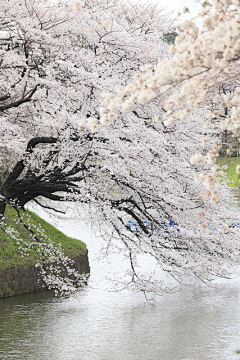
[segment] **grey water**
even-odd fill
[[[56,298],[49,292],[25,295],[12,298],[0,299],[0,360],[140,360],[236,360],[240,360],[240,356],[236,352],[240,347],[240,279],[220,281],[216,288],[210,288],[200,284],[181,288],[178,292],[157,297],[151,301],[147,301],[142,294],[125,290],[118,292],[114,291],[113,283],[105,276],[115,273],[121,278],[126,262],[118,253],[111,253],[108,258],[104,257],[99,259],[97,255],[101,245],[101,240],[92,233],[90,229],[79,220],[61,219],[55,225],[69,235],[82,239],[88,244],[91,269],[91,274],[88,285],[74,294],[67,298]]]

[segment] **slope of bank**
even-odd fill
[[[38,237],[40,233],[42,237],[50,238],[56,248],[60,243],[65,256],[67,256],[75,261],[74,266],[78,272],[86,274],[90,271],[86,246],[82,241],[68,237],[64,234],[32,212],[28,210],[20,213],[21,217],[24,221],[25,226],[18,220],[18,216],[16,212],[12,207],[8,206],[5,213],[5,228],[0,230],[0,297],[10,296],[29,292],[38,291],[45,288],[43,281],[41,279],[35,266],[39,261],[39,256],[37,247],[31,247],[33,240],[32,235],[36,234]],[[16,239],[15,231],[17,231],[20,241]],[[24,241],[24,247],[21,241],[22,238]],[[21,246],[22,250],[18,250]]]
[[[240,185],[239,179],[239,175],[236,172],[236,166],[239,165],[240,165],[240,159],[239,157],[235,157],[219,156],[217,160],[217,164],[221,166],[227,166],[226,173],[226,184],[230,187],[234,188],[238,188]]]

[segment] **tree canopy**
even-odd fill
[[[156,65],[149,64],[142,67],[141,73],[136,73],[133,82],[121,91],[121,97],[108,94],[108,109],[113,103],[115,107],[124,110],[126,102],[130,109],[158,98],[166,99],[164,106],[166,110],[164,124],[170,128],[177,120],[183,121],[188,117],[192,117],[191,108],[203,109],[202,117],[204,120],[203,125],[205,129],[214,128],[231,134],[233,138],[239,137],[239,23],[240,19],[239,10],[239,0],[214,0],[202,2],[202,10],[197,17],[187,21],[178,28],[178,36],[174,44],[170,47],[171,59],[165,57],[160,59]],[[198,153],[192,156],[190,161],[194,164],[201,163],[215,164],[222,144],[219,140],[213,144],[205,154]],[[213,202],[217,202],[216,190],[214,185],[217,181],[217,173],[215,165],[212,174],[201,173],[200,179],[205,182],[207,189],[206,195]],[[232,149],[231,141],[227,153],[231,155]],[[235,170],[240,173],[240,166]],[[186,13],[189,10],[185,8]]]
[[[186,73],[184,67],[189,65],[187,54],[173,55],[168,53],[168,45],[162,40],[164,34],[175,32],[175,25],[155,5],[129,4],[120,0],[106,1],[89,0],[85,3],[49,2],[41,0],[0,1],[0,65],[1,197],[0,210],[3,217],[7,203],[18,209],[33,200],[45,208],[63,209],[59,204],[70,201],[81,205],[96,226],[100,226],[108,243],[123,244],[129,257],[131,282],[138,290],[163,290],[162,283],[156,284],[137,272],[137,256],[141,253],[151,254],[159,267],[180,281],[185,276],[196,277],[208,282],[216,276],[226,276],[233,271],[232,265],[239,264],[239,247],[236,234],[228,235],[233,215],[224,203],[229,194],[227,189],[219,184],[219,204],[215,205],[217,195],[213,185],[215,177],[222,172],[216,168],[214,176],[207,174],[212,203],[205,203],[199,195],[203,189],[202,184],[191,181],[196,169],[188,159],[197,150],[201,153],[208,146],[213,146],[214,156],[218,149],[215,143],[218,133],[213,129],[202,131],[203,118],[207,112],[202,108],[193,110],[196,100],[204,96],[196,89],[188,110],[178,110],[178,116],[186,121],[172,126],[175,116],[171,109],[175,102],[180,105],[178,86],[188,76],[194,81],[196,73]],[[140,66],[142,73],[135,75],[135,83],[126,86]],[[179,35],[172,51],[183,43],[183,36]],[[167,84],[165,92],[158,97],[158,89]],[[191,31],[185,35],[189,42],[193,36]],[[209,164],[202,164],[202,170],[209,170]],[[104,100],[100,107],[100,97],[104,93]],[[205,77],[199,84],[208,83]],[[197,64],[197,73],[203,72]],[[124,111],[118,111],[119,103]],[[174,89],[171,96],[169,86]],[[117,91],[116,97],[110,94]],[[186,119],[189,112],[192,116]]]

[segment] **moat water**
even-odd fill
[[[143,295],[126,291],[118,292],[113,291],[112,283],[104,276],[116,270],[120,274],[125,265],[118,254],[113,254],[108,258],[99,260],[96,255],[101,245],[99,239],[95,237],[87,227],[78,220],[72,221],[68,220],[58,221],[57,226],[67,234],[83,239],[88,244],[91,269],[91,274],[88,286],[67,298],[54,298],[50,292],[20,296],[14,298],[0,299],[0,360],[141,360],[240,360],[240,355],[235,354],[240,347],[240,279],[235,279],[228,281],[221,281],[217,288],[209,288],[200,284],[193,287],[184,287],[178,292],[158,297],[151,301],[146,301]]]

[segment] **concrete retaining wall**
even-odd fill
[[[8,269],[4,270],[0,270],[0,297],[6,297],[18,295],[33,292],[35,292],[46,289],[43,282],[38,275],[38,271],[34,265],[28,265],[17,268]],[[88,259],[88,255],[87,250],[85,253],[80,255],[73,259],[75,262],[74,266],[76,270],[82,273],[88,274],[90,271]]]

